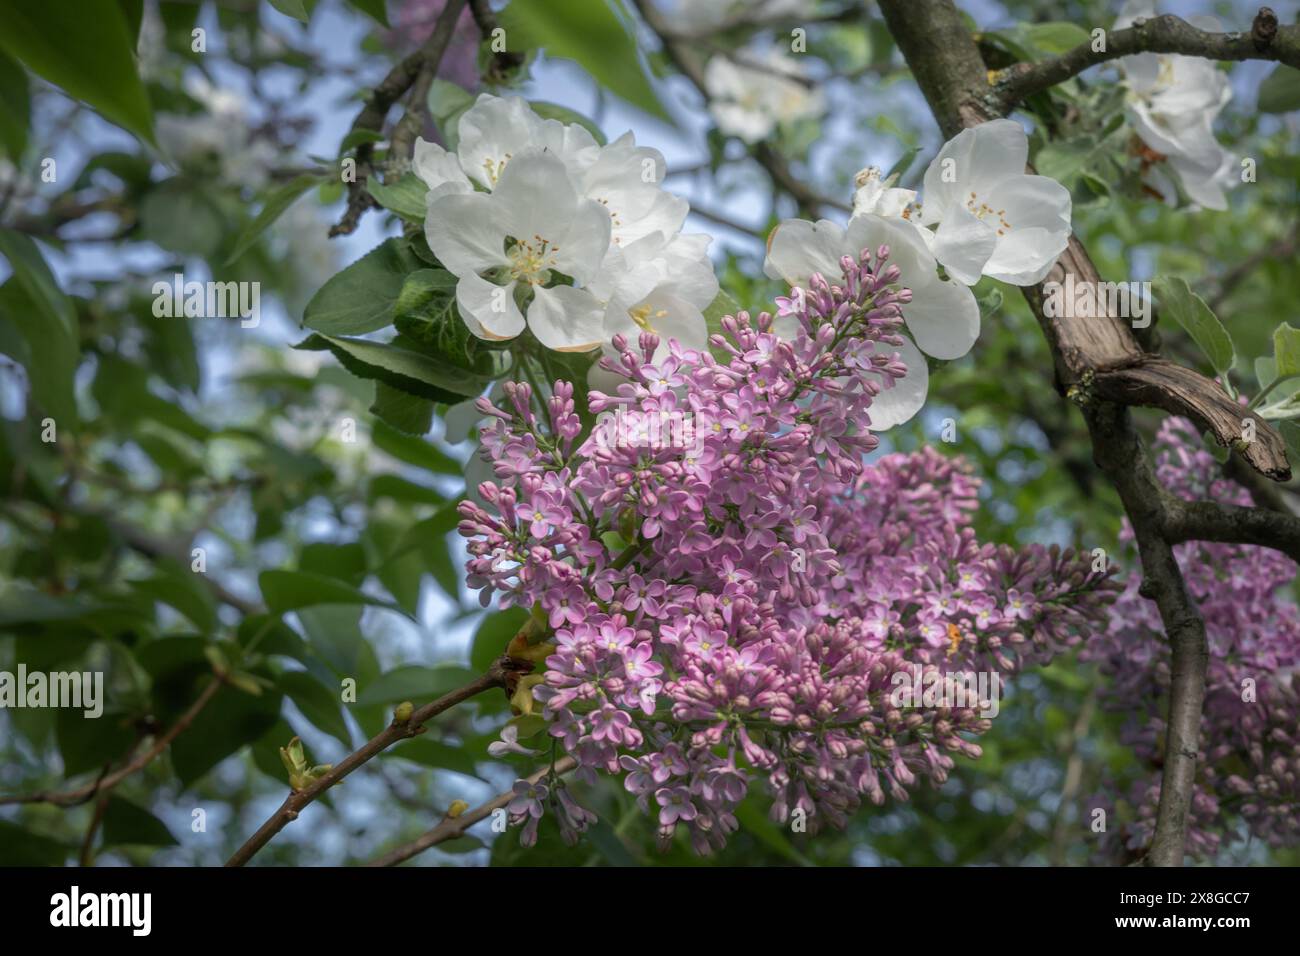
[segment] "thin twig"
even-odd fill
[[[107,794],[100,797],[97,802],[85,835],[83,841],[79,856],[79,865],[83,867],[92,866],[94,859],[94,839],[102,823],[110,798]]]
[[[421,49],[422,62],[409,93],[406,110],[393,132],[390,149],[389,162],[403,163],[411,158],[415,140],[423,127],[424,117],[428,114],[427,97],[434,78],[449,45],[466,0],[448,0],[436,23],[435,28]]]
[[[1268,7],[1261,7],[1249,32],[1215,33],[1198,29],[1179,17],[1167,14],[1136,22],[1129,28],[1106,31],[1104,49],[1099,50],[1091,39],[1057,57],[1034,64],[1018,63],[994,76],[994,94],[1003,113],[1025,98],[1072,78],[1090,67],[1125,56],[1147,52],[1196,56],[1223,61],[1274,60],[1300,69],[1300,26],[1279,26],[1275,13]]]
[[[298,818],[300,812],[328,789],[341,781],[354,771],[396,743],[422,733],[426,722],[446,710],[492,688],[506,688],[514,677],[531,665],[502,656],[484,674],[462,687],[445,695],[413,712],[406,722],[394,721],[359,749],[353,752],[307,787],[290,793],[281,805],[231,857],[225,864],[229,867],[243,866],[289,823]]]
[[[507,791],[478,807],[468,810],[456,817],[446,816],[437,825],[415,840],[391,850],[366,865],[372,867],[389,867],[405,861],[434,846],[461,836],[470,827],[492,814],[495,810],[505,807],[514,796],[513,791]],[[529,783],[534,783],[553,773],[558,775],[567,773],[576,767],[576,761],[571,757],[565,756],[551,765],[541,768],[526,778]]]

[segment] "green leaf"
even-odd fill
[[[365,578],[367,566],[364,548],[358,543],[339,544],[326,542],[317,542],[303,545],[299,557],[299,569],[310,573],[326,575],[354,586],[359,586]]]
[[[445,664],[432,667],[409,665],[401,666],[389,671],[367,685],[359,688],[357,704],[363,706],[379,704],[393,704],[409,700],[419,707],[422,703],[434,700],[473,681],[478,674],[467,668],[452,664]]]
[[[758,840],[769,848],[797,865],[808,866],[813,865],[790,841],[785,831],[772,822],[757,806],[755,799],[751,796],[736,807],[735,814],[741,826]]]
[[[376,422],[372,429],[372,440],[376,447],[409,464],[437,474],[459,475],[463,472],[461,464],[430,442],[422,438],[400,433],[382,422]]]
[[[395,312],[399,316],[419,310],[440,294],[450,297],[454,293],[459,280],[455,275],[444,269],[431,269],[425,268],[409,274],[404,282],[395,307]]]
[[[485,844],[477,837],[466,833],[458,837],[437,844],[437,849],[441,852],[453,854],[461,854],[485,848]]]
[[[202,574],[191,571],[188,566],[170,560],[158,560],[155,565],[156,573],[149,578],[130,582],[132,588],[152,600],[167,604],[185,616],[204,634],[211,634],[218,626],[217,607],[207,582],[202,579]]]
[[[303,23],[308,23],[309,16],[302,0],[268,0],[271,6],[278,11]]]
[[[348,0],[350,5],[369,16],[385,28],[389,28],[389,22],[385,6],[385,0]]]
[[[633,105],[666,122],[673,122],[661,104],[646,75],[636,43],[628,25],[620,20],[605,0],[569,0],[563,3],[540,4],[532,0],[513,0],[499,15],[510,50],[524,52],[533,48],[543,48],[548,56],[574,60],[602,86]]]
[[[37,403],[59,423],[70,425],[77,421],[74,384],[75,374],[80,357],[79,329],[74,304],[61,290],[35,242],[27,236],[10,230],[0,229],[0,254],[7,260],[14,274],[3,286],[0,301],[9,319],[17,326],[27,343],[30,357],[29,376]]]
[[[140,227],[144,237],[169,251],[205,257],[214,256],[220,249],[227,225],[225,216],[213,199],[206,185],[183,177],[175,177],[164,182],[145,195],[140,207]]]
[[[338,155],[342,156],[363,143],[373,143],[382,141],[384,137],[382,133],[371,129],[360,128],[347,132],[340,144]]]
[[[102,827],[104,847],[126,845],[152,846],[157,847],[179,845],[177,841],[166,825],[151,812],[115,794],[110,800],[105,810]]]
[[[25,150],[30,119],[30,95],[27,73],[17,61],[0,52],[0,88],[6,92],[0,100],[0,144],[16,166],[20,161]]]
[[[884,181],[889,181],[892,177],[897,176],[901,178],[911,166],[920,151],[921,146],[916,146],[904,151],[899,159],[888,171],[884,177]]]
[[[306,305],[303,322],[305,326],[328,335],[356,335],[376,330],[393,323],[394,308],[408,274],[422,268],[423,264],[400,239],[390,238],[370,252],[329,279]]]
[[[225,758],[260,739],[279,719],[283,698],[279,692],[265,692],[256,696],[227,689],[216,695],[208,705],[201,710],[188,730],[176,738],[171,745],[171,758],[182,787],[188,787]]]
[[[1258,96],[1258,110],[1265,113],[1285,113],[1300,109],[1300,70],[1280,63],[1260,85]]]
[[[396,475],[387,474],[376,476],[370,480],[367,492],[367,502],[372,503],[382,498],[389,498],[395,501],[408,504],[441,505],[447,501],[446,495],[437,490]]]
[[[343,605],[337,604],[301,608],[295,613],[306,634],[308,646],[340,677],[357,677],[367,644],[360,628],[361,609],[354,604]]]
[[[1280,421],[1274,424],[1284,438],[1292,461],[1300,461],[1300,427],[1289,421]]]
[[[359,377],[381,381],[401,391],[437,402],[454,403],[480,394],[488,382],[487,378],[451,365],[429,355],[399,346],[350,337],[315,334],[293,348],[305,350],[331,350],[347,370]]]
[[[1041,52],[1056,55],[1088,42],[1090,38],[1089,32],[1075,23],[1054,21],[1054,22],[1028,24],[1023,30],[1029,42]]]
[[[549,726],[549,722],[538,714],[517,715],[508,720],[507,725],[515,728],[517,732],[517,740],[524,741],[533,738],[544,731]]]
[[[80,0],[76,3],[46,3],[27,0],[0,0],[0,49],[26,64],[29,69],[100,112],[107,119],[155,146],[151,105],[136,68],[135,41],[120,5],[114,0]]]
[[[1285,379],[1300,374],[1300,329],[1293,328],[1288,322],[1284,322],[1275,329],[1273,337],[1274,347],[1275,378]]]
[[[376,393],[374,402],[370,407],[370,411],[394,429],[407,434],[421,436],[427,433],[431,428],[434,414],[434,405],[431,401],[407,394],[379,381],[376,385]]]
[[[322,604],[372,605],[401,611],[390,603],[328,576],[304,571],[268,570],[259,574],[259,583],[264,600],[268,608],[277,613],[282,613]]]
[[[487,615],[480,624],[473,637],[471,656],[471,668],[478,672],[484,672],[490,667],[493,661],[503,653],[510,641],[524,625],[528,619],[529,613],[525,608],[513,607]]]
[[[721,319],[728,315],[735,315],[741,308],[738,302],[725,290],[720,290],[715,299],[704,309],[703,314],[706,324],[706,330],[709,336],[722,333]],[[724,350],[715,350],[711,344],[709,347],[719,361],[730,360]]]
[[[237,643],[249,653],[286,656],[302,662],[308,653],[302,638],[277,616],[269,614],[249,615],[241,620],[237,632]]]
[[[435,78],[431,84],[427,98],[428,107],[448,151],[454,151],[458,143],[458,127],[459,117],[475,103],[475,95],[454,83],[443,79]]]
[[[351,737],[342,713],[341,697],[337,689],[331,690],[306,671],[286,671],[279,675],[278,686],[313,725],[331,735],[347,746],[351,746]]]
[[[99,772],[109,761],[116,761],[129,751],[137,737],[130,715],[105,711],[98,719],[86,719],[82,710],[62,708],[56,712],[55,729],[65,777],[70,778],[93,771]]]
[[[1261,389],[1268,386],[1277,379],[1277,365],[1273,358],[1259,357],[1254,360],[1253,366],[1258,385]],[[1277,333],[1275,330],[1275,338]]]
[[[1153,288],[1160,301],[1162,312],[1172,317],[1185,329],[1208,358],[1216,372],[1223,373],[1230,370],[1235,360],[1235,351],[1230,335],[1206,303],[1192,291],[1185,280],[1180,277],[1159,277],[1153,281]]]
[[[408,221],[421,224],[425,222],[427,185],[418,177],[411,173],[406,173],[395,183],[387,185],[372,177],[367,178],[366,187],[371,196],[384,207]]]
[[[29,827],[0,819],[0,866],[13,867],[47,867],[63,865],[72,849],[51,838],[31,832]]]
[[[303,174],[290,181],[265,198],[260,212],[239,235],[226,261],[227,266],[243,255],[264,232],[304,193],[321,182],[322,178],[314,174]]]
[[[721,331],[720,320],[727,315],[734,315],[742,309],[734,297],[724,290],[720,290],[713,300],[703,311],[708,331],[711,334]]]

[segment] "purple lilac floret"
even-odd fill
[[[899,700],[890,693],[903,682],[974,669],[1002,676],[1046,659],[1100,628],[1115,585],[1070,550],[980,544],[968,524],[979,486],[963,464],[930,450],[863,461],[879,442],[870,429],[873,398],[907,374],[897,352],[908,293],[885,247],[843,260],[839,285],[818,277],[777,304],[801,326],[793,342],[775,336],[770,314],[728,316],[704,353],[670,346],[655,365],[656,336],[614,340],[619,359],[603,362],[626,379],[615,394],[590,393],[590,411],[604,417],[585,438],[569,384],[555,383],[545,425],[534,416],[529,386],[510,384],[500,408],[481,399],[480,409],[495,420],[482,437],[496,480],[479,486],[486,506],[462,502],[460,531],[469,541],[468,581],[484,601],[539,609],[554,632],[543,683],[533,689],[560,749],[576,758],[582,778],[618,774],[668,843],[682,828],[701,854],[722,847],[737,826],[736,807],[755,784],[770,796],[773,820],[801,813],[810,832],[826,824],[841,826],[863,801],[904,800],[921,777],[939,786],[954,767],[953,755],[980,756],[975,738],[991,727],[979,701]],[[594,818],[566,796],[550,802],[566,839],[574,839]],[[519,799],[513,818],[535,839],[534,804]]]

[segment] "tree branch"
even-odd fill
[[[382,133],[384,123],[390,108],[409,88],[416,78],[423,63],[423,49],[409,55],[393,67],[377,87],[373,89],[370,96],[350,127],[349,134],[364,131]],[[356,147],[356,179],[348,184],[348,201],[343,217],[329,231],[329,238],[353,233],[365,211],[378,205],[366,188],[366,182],[373,169],[374,142],[366,141]]]
[[[1084,320],[1044,315],[1042,286],[1023,290],[1052,350],[1058,386],[1083,409],[1096,461],[1118,491],[1137,540],[1143,571],[1142,595],[1156,602],[1172,651],[1171,696],[1157,829],[1146,861],[1157,866],[1182,864],[1188,811],[1193,796],[1208,650],[1204,623],[1173,556],[1173,543],[1203,533],[1225,540],[1265,543],[1293,553],[1296,530],[1288,516],[1210,504],[1181,502],[1162,486],[1125,405],[1152,405],[1189,418],[1213,432],[1220,443],[1236,447],[1255,470],[1282,481],[1290,474],[1281,437],[1264,421],[1246,411],[1209,380],[1164,358],[1143,352],[1125,321],[1113,315]],[[991,94],[978,48],[952,0],[880,0],[884,18],[946,137],[995,116],[1007,101]],[[1100,282],[1099,274],[1081,243],[1074,236],[1046,279],[1059,282],[1072,273],[1078,282]],[[1242,444],[1244,415],[1255,419],[1257,441]],[[1108,49],[1119,56],[1113,37]],[[1017,96],[1033,91],[1022,85]]]
[[[1136,22],[1129,28],[1106,31],[1104,50],[1094,51],[1092,41],[1085,42],[1057,57],[1034,64],[1019,63],[994,75],[994,93],[1002,113],[1024,99],[1073,77],[1093,66],[1125,56],[1148,52],[1197,56],[1223,61],[1274,60],[1300,69],[1300,26],[1280,26],[1272,8],[1262,7],[1258,12],[1248,33],[1217,33],[1200,30],[1179,17],[1167,14]]]
[[[1162,533],[1171,545],[1193,540],[1256,545],[1281,551],[1300,564],[1300,519],[1291,514],[1258,507],[1244,507],[1205,501],[1188,502],[1175,498],[1163,508]]]
[[[513,791],[507,791],[478,807],[467,811],[456,817],[445,816],[436,826],[412,842],[398,847],[368,863],[369,867],[388,867],[403,862],[436,845],[461,836],[470,827],[492,814],[494,810],[505,807],[514,796]],[[576,761],[571,756],[565,756],[551,765],[541,768],[526,778],[529,783],[534,783],[553,773],[560,775],[567,773],[576,767]]]
[[[531,664],[503,655],[484,674],[462,687],[445,695],[413,712],[408,720],[401,722],[395,719],[390,725],[306,788],[290,793],[283,803],[233,855],[225,865],[229,867],[243,866],[289,823],[297,818],[301,810],[314,801],[329,788],[340,782],[355,770],[396,743],[424,732],[426,722],[444,711],[492,688],[509,688],[518,675],[531,669]]]
[[[434,28],[421,50],[422,62],[411,88],[407,103],[407,108],[395,129],[391,139],[389,161],[400,163],[410,159],[416,139],[423,127],[424,117],[428,112],[427,99],[430,87],[448,47],[467,0],[448,0],[437,20]]]

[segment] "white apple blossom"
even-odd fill
[[[1162,167],[1171,170],[1189,198],[1202,207],[1218,210],[1227,209],[1224,187],[1230,182],[1234,158],[1216,141],[1212,124],[1232,95],[1227,75],[1208,59],[1172,54],[1143,53],[1119,59],[1127,89],[1126,112],[1137,135],[1160,159],[1144,167],[1145,183],[1171,205],[1177,202],[1177,190]],[[1129,27],[1138,19],[1148,19],[1157,16],[1152,0],[1132,0],[1123,7],[1115,28]],[[1202,29],[1216,32],[1221,28],[1214,18],[1198,17],[1188,21]]]
[[[877,167],[867,167],[854,176],[856,189],[853,198],[853,215],[874,214],[886,217],[898,217],[912,220],[917,191],[893,187],[896,176],[883,179],[881,170]]]
[[[804,66],[777,46],[773,46],[757,52],[741,52],[736,60],[724,55],[717,55],[710,59],[705,69],[705,85],[710,101],[709,107],[720,131],[751,143],[759,142],[769,137],[778,126],[806,118],[819,116],[825,112],[825,101],[820,89],[807,84]]]
[[[605,303],[603,344],[605,357],[618,358],[610,340],[619,333],[634,345],[642,332],[651,332],[661,339],[653,360],[659,361],[668,350],[670,340],[676,340],[682,347],[699,350],[707,348],[708,331],[703,311],[719,293],[719,283],[706,253],[712,237],[701,234],[680,234],[666,240],[660,233],[653,233],[623,248],[612,248],[591,291]],[[594,387],[612,389],[620,379],[596,365],[589,372],[589,383]]]
[[[935,257],[954,278],[969,285],[976,283],[982,274],[1019,286],[1033,285],[1044,278],[1067,245],[1071,231],[1071,198],[1068,190],[1049,177],[1025,174],[1029,143],[1022,127],[1013,120],[999,119],[962,131],[944,145],[925,173],[921,223],[938,226],[932,248]]]
[[[679,232],[689,211],[689,203],[662,188],[666,173],[666,163],[660,151],[635,144],[633,134],[629,132],[592,154],[580,157],[590,162],[571,163],[570,168],[576,170],[576,186],[581,194],[602,204],[610,213],[612,242],[623,247],[656,233],[666,237]]]
[[[418,138],[415,147],[412,170],[430,187],[425,199],[429,208],[444,195],[470,192],[477,188],[492,191],[511,157],[528,149],[541,149],[561,158],[579,194],[605,205],[611,219],[613,241],[617,244],[632,242],[656,230],[668,234],[679,230],[688,212],[688,203],[661,188],[667,171],[664,157],[655,149],[636,145],[631,131],[602,148],[584,127],[538,116],[522,98],[483,95],[459,119],[456,153]]]
[[[765,274],[805,288],[815,272],[833,284],[841,274],[840,259],[845,256],[856,257],[865,249],[874,251],[884,244],[890,247],[889,263],[899,266],[901,274],[897,284],[912,290],[912,300],[901,309],[914,343],[906,342],[898,349],[909,373],[892,388],[881,393],[872,405],[873,429],[886,429],[909,419],[923,406],[928,385],[928,373],[924,353],[944,360],[964,356],[979,335],[980,310],[968,286],[939,278],[935,261],[913,225],[901,218],[865,213],[852,218],[847,227],[828,221],[786,220],[769,237]],[[786,317],[775,323],[776,334],[791,338],[796,332],[793,317]]]
[[[577,195],[561,157],[534,147],[513,156],[497,177],[492,193],[470,192],[444,195],[430,205],[425,233],[431,249],[445,267],[459,278],[455,296],[460,314],[475,334],[494,341],[515,338],[528,327],[546,347],[564,351],[587,351],[601,344],[604,307],[583,287],[593,279],[610,246],[610,217],[601,203]],[[570,277],[574,284],[551,284],[562,276]]]
[[[412,170],[427,184],[426,238],[442,264],[459,277],[456,303],[473,333],[489,339],[511,339],[528,327],[549,348],[580,351],[593,349],[636,322],[657,318],[663,335],[692,343],[705,337],[699,309],[716,295],[717,285],[707,254],[708,239],[679,236],[689,204],[662,189],[666,165],[659,151],[636,144],[631,132],[602,147],[581,127],[539,117],[519,98],[484,95],[460,118],[456,153],[418,139]],[[511,173],[521,163],[525,171]]]

